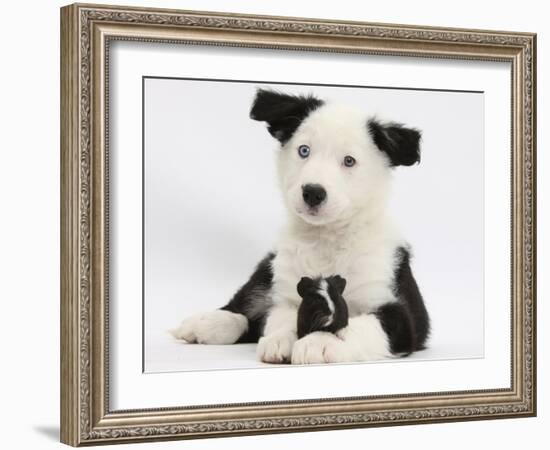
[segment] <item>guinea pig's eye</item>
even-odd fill
[[[356,163],[356,159],[351,156],[347,155],[349,156],[345,156],[344,161],[344,165],[347,167],[351,167],[355,165]]]
[[[305,145],[300,145],[298,148],[298,153],[300,157],[305,159],[306,158],[310,155],[310,150],[309,146]]]

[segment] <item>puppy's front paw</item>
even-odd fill
[[[223,310],[217,310],[196,315],[184,320],[177,329],[171,330],[171,334],[177,339],[183,339],[189,343],[210,344],[215,345],[235,343],[248,329],[248,320],[244,315],[238,314]]]
[[[295,333],[286,331],[282,331],[265,336],[259,340],[257,348],[257,355],[261,361],[269,363],[289,363],[293,346],[297,338]]]
[[[348,344],[330,332],[317,331],[306,336],[297,341],[293,348],[291,360],[292,364],[317,364],[355,361],[355,356],[353,350]]]

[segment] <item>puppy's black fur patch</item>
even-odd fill
[[[394,123],[383,124],[374,119],[370,119],[367,125],[370,133],[377,147],[387,155],[392,166],[409,166],[420,161],[420,146],[421,132],[413,128],[408,128],[400,124]]]
[[[397,301],[383,305],[375,313],[379,319],[382,327],[388,336],[391,351],[395,354],[410,354],[411,352],[424,349],[430,330],[430,320],[422,297],[410,267],[410,252],[403,247],[397,249],[399,264],[394,275],[394,283],[393,288]]]
[[[313,111],[325,103],[313,96],[300,96],[280,93],[272,90],[259,89],[256,94],[250,113],[251,119],[268,123],[268,132],[282,144],[285,144],[292,136],[304,119]]]
[[[303,277],[297,285],[297,290],[302,299],[298,312],[297,325],[297,335],[299,339],[310,333],[317,331],[324,331],[334,333],[348,325],[348,310],[347,305],[343,297],[343,293],[346,285],[346,280],[337,275],[324,278],[327,283],[327,293],[331,300],[334,307],[334,314],[331,310],[325,297],[320,294],[322,278],[312,279],[308,277]]]
[[[273,279],[273,271],[271,263],[275,257],[275,253],[270,253],[256,266],[255,270],[247,282],[238,290],[229,303],[220,309],[244,315],[248,318],[248,330],[239,339],[236,343],[256,343],[262,334],[267,312],[271,306],[271,291]]]

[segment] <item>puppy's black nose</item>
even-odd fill
[[[321,185],[317,184],[307,184],[302,187],[303,195],[303,199],[305,203],[311,207],[315,207],[322,203],[326,199],[327,195],[326,191]]]

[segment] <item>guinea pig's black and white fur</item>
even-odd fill
[[[259,89],[253,101],[250,118],[267,124],[267,130],[278,142],[277,165],[279,182],[288,214],[287,224],[274,250],[259,263],[250,278],[223,308],[187,318],[172,334],[190,343],[215,344],[231,344],[241,342],[258,342],[257,353],[261,361],[272,363],[290,362],[296,364],[366,361],[405,355],[424,348],[429,332],[429,317],[410,265],[410,248],[390,219],[387,208],[393,167],[410,166],[420,161],[420,131],[399,124],[383,122],[357,109],[322,100],[313,96],[291,95],[270,90]],[[345,299],[348,311],[348,324],[336,333],[316,331],[298,337],[298,309],[303,301],[296,289],[302,278],[324,278],[337,275],[347,280]]]
[[[297,290],[302,300],[298,309],[297,328],[297,332],[298,340],[310,333],[318,331],[323,331],[335,334],[348,325],[348,312],[347,305],[343,296],[346,284],[346,280],[337,275],[324,278],[312,279],[308,277],[303,277],[297,285]]]

